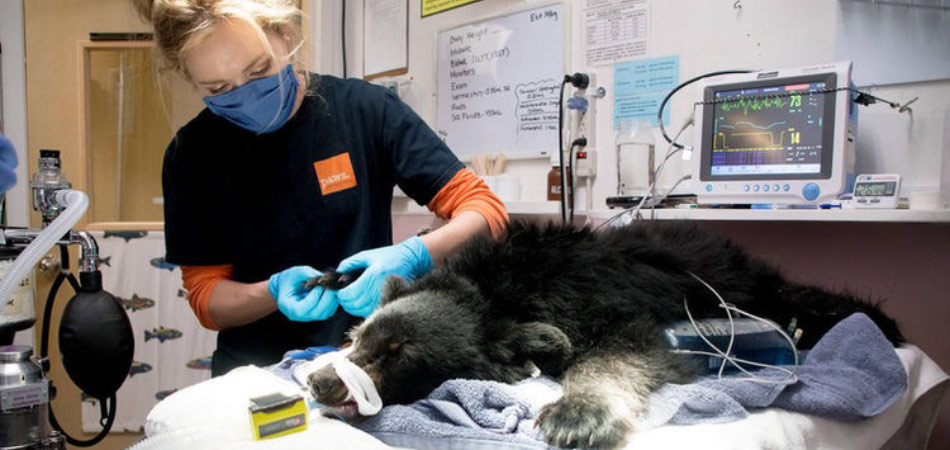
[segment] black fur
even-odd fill
[[[344,273],[340,273],[331,268],[323,271],[321,275],[310,278],[303,283],[303,290],[309,290],[317,286],[333,290],[338,290],[347,286],[357,279],[362,274],[363,270]]]
[[[799,347],[808,348],[838,321],[857,311],[867,314],[893,343],[904,341],[896,323],[874,305],[853,296],[787,282],[774,267],[751,257],[728,241],[705,232],[692,223],[642,222],[597,233],[590,228],[514,223],[503,242],[477,238],[435,270],[411,284],[397,278],[388,280],[380,309],[354,331],[351,359],[369,373],[386,404],[416,401],[449,378],[468,378],[514,382],[529,376],[534,365],[546,374],[562,379],[565,397],[541,411],[539,423],[547,442],[557,446],[611,448],[622,445],[635,417],[645,406],[646,397],[665,382],[688,382],[699,373],[689,361],[666,351],[660,332],[667,323],[687,318],[682,304],[685,298],[694,317],[723,317],[714,294],[691,276],[691,272],[713,286],[731,304],[784,326],[794,318],[804,331]],[[311,375],[310,386],[320,402],[337,406],[345,400],[346,390],[330,368]]]

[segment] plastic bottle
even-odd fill
[[[547,201],[559,201],[561,198],[561,189],[560,180],[561,178],[559,166],[553,166],[547,176]]]
[[[649,122],[640,121],[636,122],[621,122],[619,128],[616,140],[618,176],[618,195],[637,196],[648,193],[650,186],[653,182],[653,173],[655,165],[655,153],[653,127]]]
[[[560,201],[562,197],[561,184],[561,175],[560,164],[556,152],[552,156],[551,161],[552,167],[547,176],[547,201]],[[566,160],[565,163],[565,170],[568,171],[568,178],[570,175],[570,170]],[[569,185],[567,189],[570,189]]]

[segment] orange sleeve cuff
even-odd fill
[[[216,266],[181,266],[184,289],[188,292],[189,303],[201,325],[205,328],[216,331],[220,329],[211,316],[209,309],[210,298],[215,286],[221,281],[227,279],[232,279],[233,273],[233,265],[220,265]]]
[[[453,176],[428,204],[428,209],[437,216],[445,220],[450,220],[455,216],[464,211],[475,211],[485,218],[494,237],[498,238],[503,235],[509,221],[508,213],[502,201],[491,191],[483,180],[468,169],[462,169]]]

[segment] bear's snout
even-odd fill
[[[344,403],[348,396],[348,391],[346,387],[336,374],[332,366],[326,366],[309,375],[308,382],[311,392],[318,402],[328,406],[338,406]]]

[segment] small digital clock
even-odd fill
[[[899,174],[862,174],[857,177],[854,188],[852,202],[853,208],[888,208],[893,209],[897,208],[900,190],[901,178]]]

